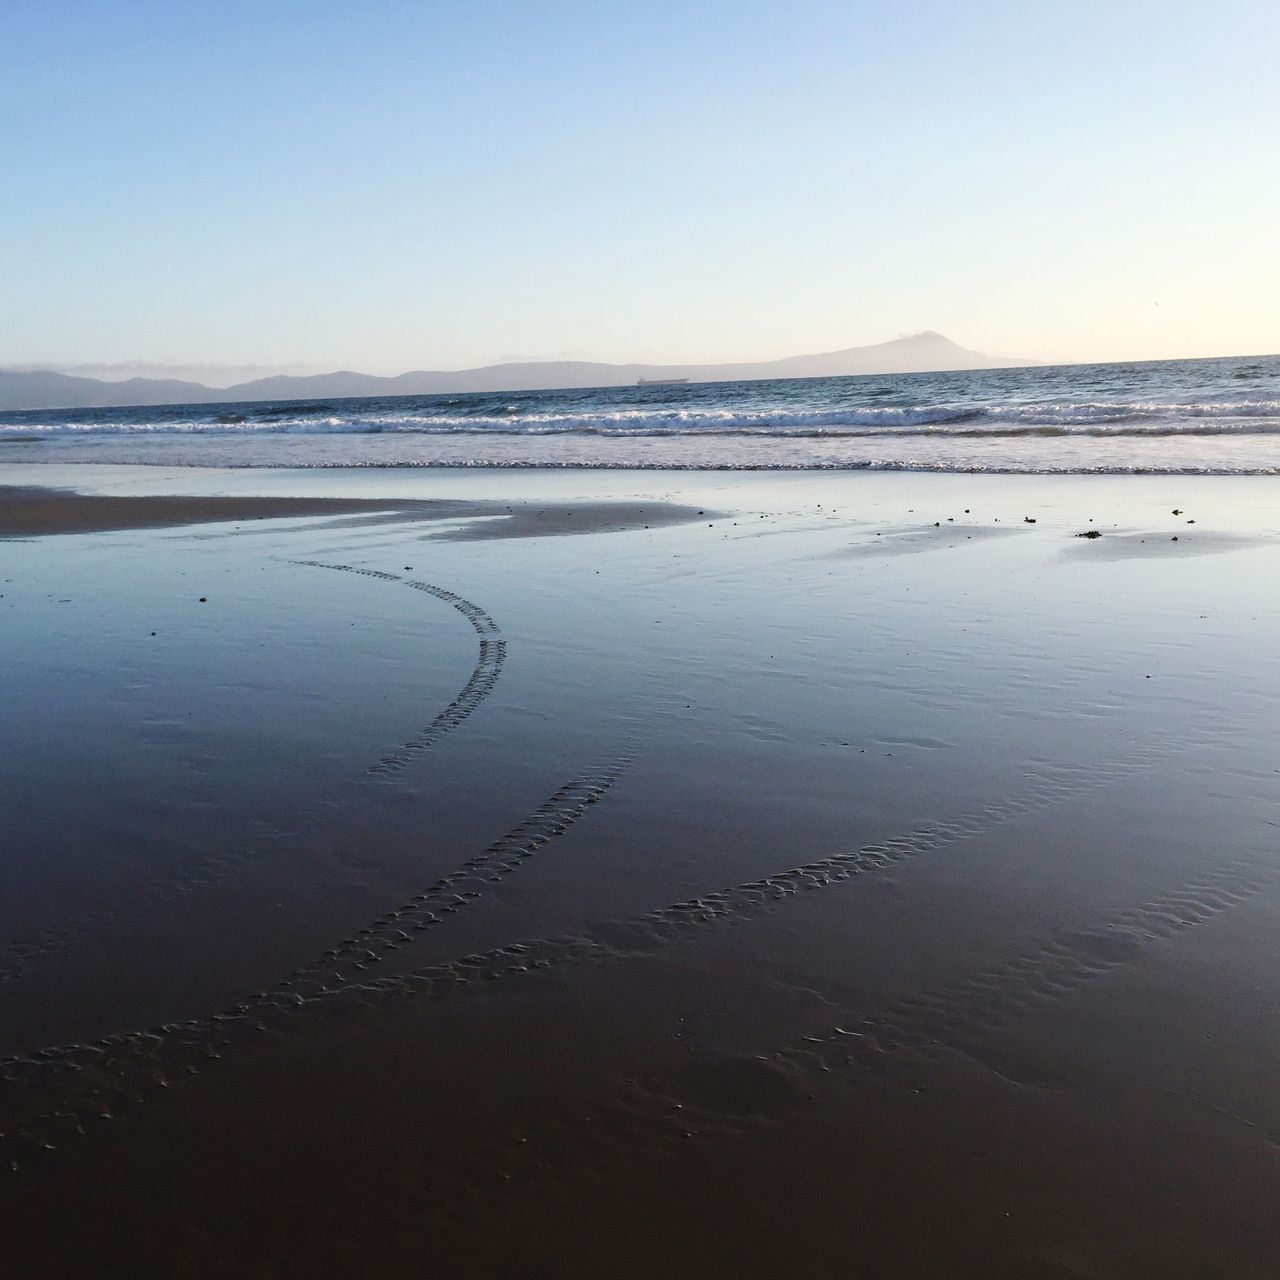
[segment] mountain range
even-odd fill
[[[144,378],[110,381],[46,371],[0,370],[0,410],[61,409],[317,399],[534,390],[632,385],[641,380],[687,379],[692,382],[708,382],[918,372],[1025,366],[1034,362],[990,356],[963,348],[937,332],[929,331],[872,345],[757,362],[676,365],[618,364],[578,361],[537,361],[504,363],[457,371],[413,371],[394,376],[378,376],[349,371],[299,376],[270,376],[224,388],[211,388],[197,382]]]

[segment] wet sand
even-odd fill
[[[93,495],[26,500],[107,528],[0,545],[0,621],[6,636],[0,794],[8,825],[0,883],[1,1275],[357,1276],[425,1269],[458,1276],[1273,1277],[1280,1269],[1280,1112],[1273,974],[1280,935],[1278,533],[1273,481],[895,476],[172,474],[66,468],[53,479]],[[130,499],[170,505],[162,528],[89,512]],[[13,468],[0,481],[32,489],[39,468]]]
[[[435,536],[443,540],[466,541],[491,538],[534,537],[661,527],[703,517],[705,511],[669,503],[653,504],[603,501],[583,504],[432,500],[391,500],[281,496],[128,495],[99,494],[44,487],[0,486],[0,537],[8,538],[318,516],[354,517],[365,523],[466,522],[463,527],[439,531]]]

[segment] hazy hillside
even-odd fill
[[[0,409],[106,407],[199,402],[218,398],[209,388],[197,383],[177,380],[136,378],[112,382],[51,372],[23,372],[0,369]]]
[[[140,405],[383,396],[480,391],[508,391],[631,385],[640,379],[687,378],[692,381],[727,381],[1024,366],[1028,361],[990,356],[963,348],[938,333],[927,332],[874,345],[760,362],[684,365],[616,364],[562,361],[509,363],[455,371],[415,371],[388,378],[348,371],[306,376],[273,376],[218,389],[190,382],[136,378],[117,383],[47,372],[0,371],[0,409],[80,408]]]

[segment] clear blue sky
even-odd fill
[[[746,359],[855,345],[929,327],[988,352],[1048,359],[1113,359],[1280,350],[1279,4],[1266,2],[811,3],[413,3],[369,2],[67,3],[8,0],[0,9],[0,364],[126,362],[370,369],[464,366],[503,358]]]

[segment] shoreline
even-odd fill
[[[101,464],[0,464],[0,539],[307,519],[355,529],[361,525],[420,526],[431,541],[467,541],[650,530],[708,521],[734,537],[751,519],[784,520],[807,511],[806,521],[839,520],[879,530],[882,553],[928,546],[963,527],[981,541],[1009,532],[1069,535],[1096,528],[1107,536],[1064,545],[1064,554],[1096,558],[1156,555],[1160,536],[1171,540],[1167,552],[1230,551],[1280,540],[1280,516],[1272,477],[971,473],[862,470],[857,472],[537,468],[225,468]]]

